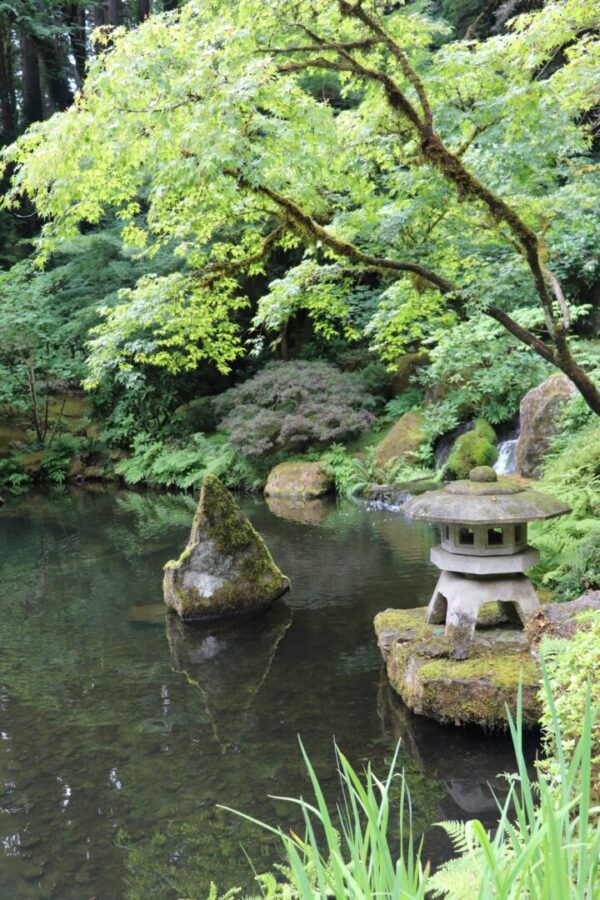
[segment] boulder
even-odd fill
[[[384,467],[393,459],[397,458],[410,462],[416,462],[419,449],[427,441],[423,428],[423,413],[417,410],[413,410],[404,414],[390,430],[376,448],[375,459],[377,466]]]
[[[446,465],[445,474],[460,479],[468,478],[472,469],[487,469],[495,463],[498,457],[498,453],[496,445],[496,435],[493,428],[484,419],[479,419],[474,422],[474,428],[459,436],[454,443],[450,452]]]
[[[16,457],[17,462],[25,473],[30,477],[35,479],[40,477],[44,462],[49,453],[46,448],[41,450],[33,451]]]
[[[593,612],[600,614],[600,591],[590,591],[577,599],[567,602],[544,605],[530,617],[526,625],[526,634],[532,646],[537,648],[545,637],[565,639],[571,639],[578,629],[587,627],[590,618],[579,619],[582,614]]]
[[[265,495],[274,496],[302,497],[307,499],[319,497],[331,492],[334,488],[334,478],[332,473],[327,472],[323,465],[318,462],[285,462],[274,467],[269,474],[265,488]]]
[[[561,372],[552,375],[539,385],[528,392],[520,403],[520,421],[521,429],[516,448],[516,464],[518,474],[525,477],[537,477],[540,473],[544,456],[559,428],[561,411],[566,403],[574,397],[576,389],[572,382]]]
[[[482,607],[478,624],[486,626],[475,631],[470,659],[458,661],[450,658],[451,649],[444,633],[444,627],[425,623],[425,608],[402,610],[387,609],[375,617],[375,630],[392,687],[412,711],[443,723],[479,725],[488,729],[505,729],[508,723],[506,706],[515,714],[520,678],[522,679],[523,725],[534,727],[541,712],[538,697],[540,672],[523,631],[498,621],[498,612]]]
[[[410,379],[418,367],[427,365],[430,361],[430,355],[425,351],[419,351],[405,354],[398,358],[395,363],[395,370],[393,374],[393,381],[391,387],[391,393],[393,397],[400,395],[410,386]]]
[[[186,548],[178,559],[167,562],[164,568],[164,598],[167,605],[178,613],[183,621],[193,623],[251,615],[267,607],[290,587],[290,583],[275,564],[264,542],[225,487],[215,476],[207,475],[204,480],[199,502]]]

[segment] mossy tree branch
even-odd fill
[[[512,206],[475,176],[462,161],[461,152],[453,152],[435,129],[432,110],[424,83],[410,62],[405,52],[378,20],[365,9],[361,1],[338,0],[341,14],[359,21],[386,46],[400,65],[401,71],[416,93],[420,107],[420,112],[397,82],[384,70],[367,65],[356,58],[348,48],[329,46],[315,34],[311,35],[320,52],[326,50],[338,54],[338,61],[319,55],[289,62],[278,67],[281,72],[295,72],[313,68],[348,71],[357,76],[380,84],[392,110],[411,125],[417,134],[422,158],[456,187],[459,198],[483,203],[496,225],[506,225],[515,239],[527,263],[544,316],[546,327],[555,349],[550,348],[529,331],[521,327],[507,314],[495,307],[490,315],[545,359],[558,367],[573,381],[592,410],[600,416],[600,390],[573,357],[568,342],[569,318],[564,296],[557,278],[542,262],[541,239]],[[456,292],[456,286],[443,287],[439,281],[447,282],[434,272],[422,275],[441,290]],[[326,241],[333,249],[360,262],[353,244],[350,249]],[[554,311],[554,298],[561,309],[562,321],[557,321]]]

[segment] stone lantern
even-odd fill
[[[527,545],[527,522],[557,517],[570,511],[570,507],[552,497],[524,487],[508,479],[499,480],[493,469],[483,466],[472,470],[468,479],[450,483],[442,489],[426,493],[409,501],[403,508],[413,518],[440,523],[441,544],[431,549],[431,561],[442,571],[427,610],[427,622],[431,624],[445,623],[447,636],[452,642],[455,659],[467,658],[481,605],[495,601],[514,620],[516,616],[523,623],[540,605],[532,585],[524,573],[539,561],[539,552]]]

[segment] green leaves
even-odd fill
[[[565,0],[519,20],[513,32],[481,42],[446,41],[447,29],[409,5],[382,14],[381,25],[402,53],[333,0],[300,1],[291,16],[288,4],[249,0],[236,4],[215,1],[184,6],[178,16],[153,16],[135,31],[116,34],[107,52],[93,62],[84,88],[72,109],[34,127],[4,154],[5,162],[15,166],[14,184],[4,203],[11,207],[21,194],[31,198],[45,222],[39,251],[42,263],[83,225],[96,224],[110,211],[122,224],[122,239],[150,257],[168,245],[182,261],[182,272],[164,279],[145,278],[106,317],[91,346],[93,384],[108,370],[150,363],[176,372],[208,359],[224,372],[243,350],[236,322],[246,303],[244,280],[266,272],[272,284],[258,311],[255,326],[269,335],[282,331],[288,319],[303,308],[326,338],[340,332],[350,341],[362,335],[366,323],[352,313],[353,293],[367,278],[381,300],[365,332],[386,359],[453,328],[457,317],[451,300],[398,272],[365,263],[352,252],[418,264],[460,287],[460,314],[469,316],[493,304],[512,313],[537,301],[527,261],[485,204],[467,194],[424,153],[421,138],[382,90],[391,78],[411,105],[420,106],[418,78],[422,79],[440,138],[463,160],[469,172],[512,207],[527,226],[544,235],[544,256],[564,281],[596,278],[600,173],[589,165],[589,131],[585,117],[596,95],[600,45],[592,28],[594,2]],[[316,89],[315,75],[323,72],[335,80],[335,104]],[[273,253],[283,256],[284,274],[265,268]],[[566,46],[564,63],[547,65]],[[274,228],[282,229],[276,241],[268,242]]]

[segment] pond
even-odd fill
[[[271,503],[246,498],[242,504],[294,587],[268,614],[226,635],[191,632],[174,620],[139,608],[161,603],[162,563],[179,553],[187,537],[195,504],[188,496],[74,488],[55,493],[36,492],[9,500],[0,511],[0,896],[12,898],[204,898],[213,879],[222,890],[253,879],[246,852],[259,872],[277,859],[277,848],[265,833],[217,806],[221,803],[279,825],[299,827],[295,811],[276,797],[310,793],[298,743],[301,736],[333,805],[338,795],[333,742],[360,768],[368,759],[383,774],[401,737],[400,764],[405,767],[412,793],[416,827],[426,833],[425,853],[434,864],[450,854],[449,844],[435,821],[476,816],[493,822],[494,803],[488,782],[514,765],[509,740],[437,725],[412,715],[393,697],[383,675],[371,623],[376,612],[390,606],[409,607],[426,602],[437,576],[427,557],[436,534],[430,526],[409,521],[399,512],[349,502]]]

